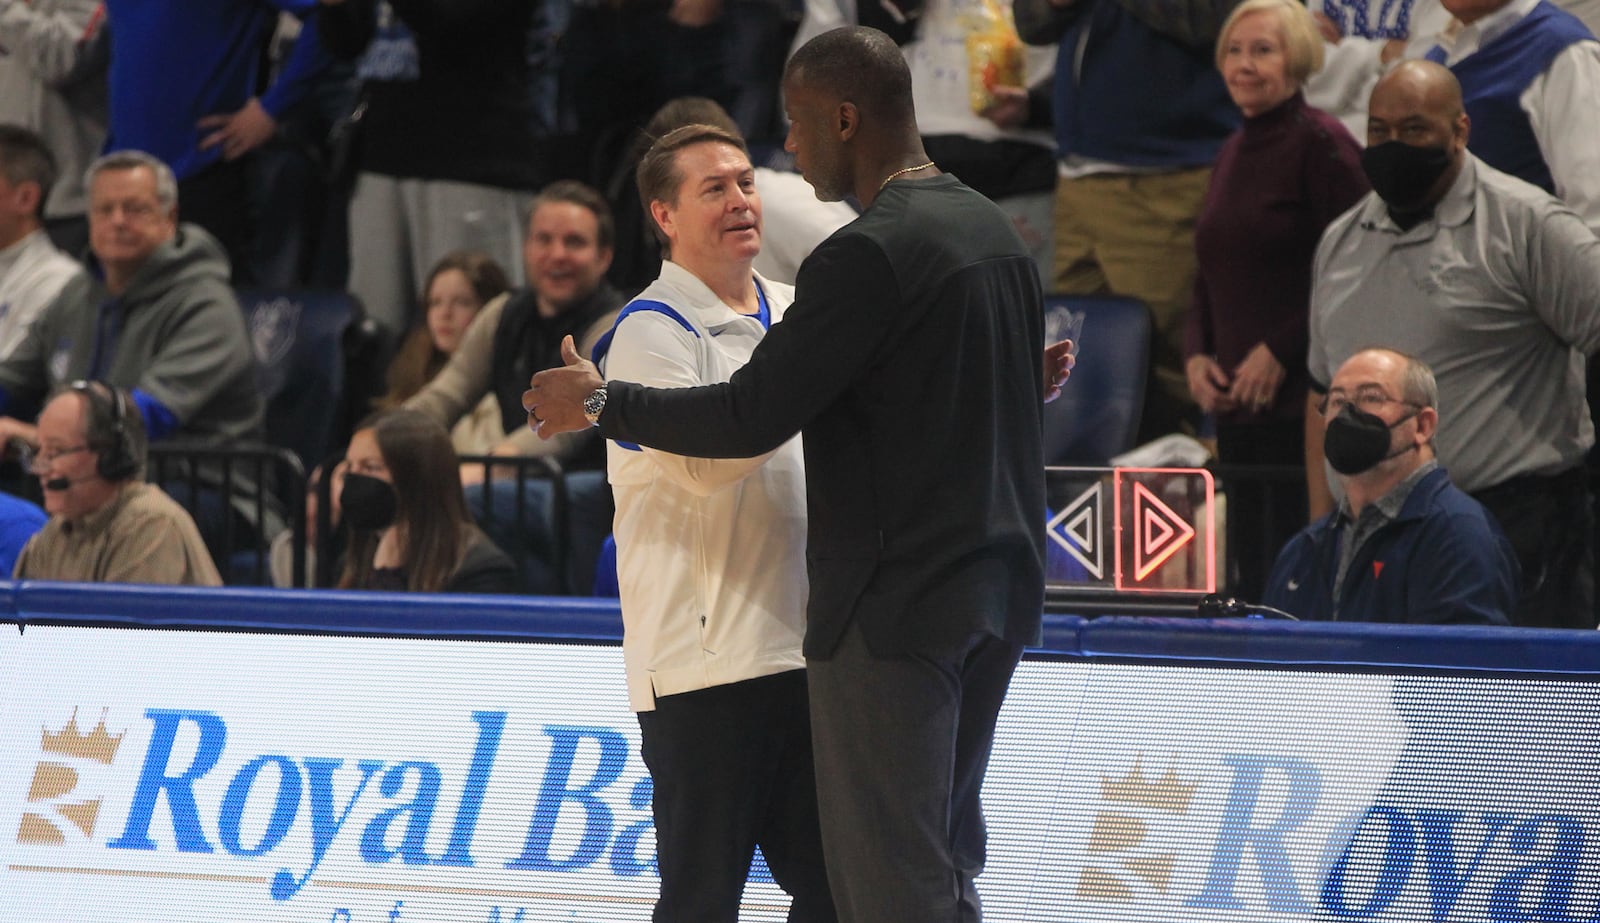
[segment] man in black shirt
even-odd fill
[[[1040,394],[1065,371],[1049,354],[1041,370],[1042,298],[1036,269],[1007,217],[992,203],[936,168],[920,146],[905,60],[892,40],[872,28],[831,30],[808,43],[789,62],[784,91],[792,127],[786,145],[822,200],[856,196],[863,215],[819,246],[800,268],[795,305],[726,385],[663,390],[604,380],[568,346],[568,367],[536,374],[523,403],[542,436],[595,424],[602,435],[690,456],[757,456],[803,431],[808,495],[810,594],[806,640],[818,788],[829,877],[841,920],[877,923],[976,920],[981,917],[973,878],[981,871],[985,838],[979,796],[999,707],[1024,645],[1038,640],[1043,593],[1044,491]]]

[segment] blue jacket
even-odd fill
[[[1128,166],[1179,169],[1210,165],[1227,136],[1238,127],[1240,118],[1214,63],[1214,15],[1197,15],[1194,22],[1180,16],[1163,31],[1130,10],[1131,0],[1083,0],[1064,11],[1051,8],[1047,0],[1024,0],[1013,5],[1022,39],[1035,44],[1057,43],[1054,91],[1054,120],[1059,154],[1063,159],[1074,155]],[[1158,8],[1195,6],[1224,15],[1231,4],[1142,4]]]
[[[1333,583],[1337,573],[1343,533],[1336,513],[1321,518],[1294,537],[1280,553],[1267,584],[1264,602],[1303,619],[1442,624],[1472,623],[1506,625],[1516,605],[1520,574],[1512,548],[1486,509],[1451,483],[1443,467],[1426,475],[1415,487],[1396,518],[1370,538],[1351,564],[1337,609],[1333,602]]]
[[[258,93],[264,48],[282,10],[304,17],[318,6],[313,0],[107,0],[112,46],[108,83],[110,90],[109,132],[105,150],[140,149],[166,162],[180,181],[194,175],[222,158],[220,145],[201,150],[199,143],[209,132],[198,127],[199,118],[215,114],[232,114]],[[308,19],[278,79],[258,96],[264,109],[275,118],[306,94],[332,59],[323,51],[314,20]]]
[[[49,517],[42,509],[30,502],[8,494],[0,493],[0,570],[0,579],[8,579],[12,576],[16,560],[28,540],[44,526]]]

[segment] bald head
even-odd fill
[[[1397,65],[1379,80],[1372,93],[1371,105],[1389,107],[1400,105],[1435,111],[1446,119],[1453,119],[1464,111],[1462,91],[1458,80],[1448,68],[1434,62],[1425,60],[1406,60]]]
[[[893,128],[915,127],[911,77],[902,50],[887,34],[869,27],[855,26],[830,30],[815,37],[794,53],[785,70],[785,82],[806,87],[840,103],[851,103],[859,110],[865,121]]]
[[[1396,350],[1380,347],[1359,350],[1337,369],[1331,389],[1346,393],[1356,393],[1364,387],[1378,386],[1388,397],[1420,407],[1438,408],[1438,389],[1432,369],[1420,358]]]

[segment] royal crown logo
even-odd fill
[[[40,806],[37,811],[27,811],[22,816],[17,836],[18,843],[57,845],[66,843],[66,836],[58,821],[64,820],[87,836],[92,835],[101,804],[101,798],[66,800],[77,789],[81,774],[74,765],[96,764],[110,766],[127,732],[112,735],[107,728],[104,709],[96,726],[86,735],[79,730],[76,709],[68,722],[60,731],[52,733],[48,728],[41,728],[40,752],[64,759],[43,759],[37,764],[28,793],[28,803]],[[47,816],[46,811],[55,814],[54,818]]]
[[[1149,815],[1181,816],[1187,813],[1198,783],[1184,783],[1170,767],[1161,777],[1152,781],[1142,771],[1142,754],[1137,756],[1130,771],[1120,779],[1101,777],[1101,795],[1104,802],[1127,806],[1128,810],[1103,809],[1095,818],[1086,849],[1088,854],[1107,864],[1122,854],[1121,869],[1115,871],[1096,865],[1087,866],[1080,877],[1076,894],[1081,899],[1103,901],[1131,901],[1134,897],[1133,889],[1125,878],[1128,873],[1159,893],[1167,892],[1176,857],[1175,852],[1137,852],[1147,839]]]
[[[1103,800],[1128,804],[1175,814],[1186,814],[1198,783],[1184,784],[1171,767],[1157,780],[1153,782],[1146,779],[1142,769],[1142,755],[1139,755],[1127,775],[1119,780],[1103,777],[1101,781],[1101,792]]]

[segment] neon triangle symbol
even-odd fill
[[[1103,483],[1097,482],[1073,499],[1062,511],[1051,518],[1047,524],[1047,535],[1081,564],[1096,579],[1104,579],[1104,544],[1100,538],[1102,533]]]
[[[1146,508],[1142,511],[1143,543],[1147,551],[1161,548],[1173,534],[1175,530],[1152,509]]]
[[[1137,526],[1134,545],[1135,581],[1142,581],[1187,543],[1196,535],[1194,526],[1174,512],[1142,483],[1134,482],[1134,515]]]
[[[1092,554],[1096,553],[1098,509],[1091,505],[1080,510],[1068,521],[1064,524],[1063,529],[1085,552]]]

